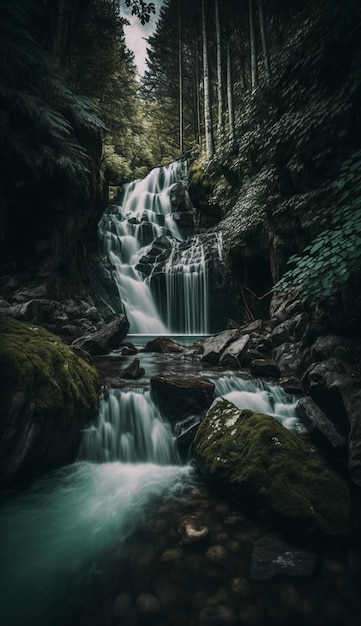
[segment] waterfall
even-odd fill
[[[298,398],[294,395],[288,394],[279,385],[259,379],[255,379],[249,380],[240,378],[230,374],[228,374],[214,380],[216,396],[222,396],[234,404],[241,409],[249,409],[256,412],[271,415],[284,426],[289,429],[299,432],[306,432],[306,430],[300,422],[296,412],[296,406],[298,402]]]
[[[199,236],[195,236],[185,241],[177,225],[179,211],[193,218],[193,208],[181,182],[186,176],[186,162],[178,161],[167,166],[154,169],[143,179],[124,185],[118,204],[110,206],[99,224],[99,235],[103,242],[104,251],[111,264],[121,300],[130,323],[130,334],[150,334],[154,335],[175,333],[190,334],[207,334],[209,330],[208,264],[203,244]],[[173,196],[177,183],[181,185],[182,196],[177,207]],[[146,276],[141,270],[145,263],[154,263]],[[166,246],[165,252],[156,248],[160,237]],[[221,248],[220,239],[214,234],[219,249]],[[160,275],[164,278],[157,284]],[[157,280],[155,276],[155,267],[157,267]],[[152,290],[152,280],[156,284]]]
[[[84,432],[80,455],[81,459],[96,462],[106,462],[121,461],[125,463],[154,463],[162,465],[179,464],[179,458],[170,424],[163,421],[156,406],[153,401],[149,390],[140,387],[136,388],[110,389],[107,395],[101,397],[99,415],[95,424]]]

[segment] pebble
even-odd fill
[[[180,545],[185,545],[198,542],[208,536],[209,532],[209,528],[203,523],[203,521],[195,516],[187,516],[178,520],[177,531],[178,535],[181,535]]]
[[[212,604],[200,610],[199,623],[200,626],[230,626],[239,624],[237,617],[233,610],[229,607],[217,604]]]
[[[155,615],[161,613],[161,605],[159,599],[155,595],[148,593],[141,593],[137,598],[136,603],[139,613],[143,615]]]
[[[206,557],[210,560],[214,562],[219,562],[223,561],[227,558],[229,553],[227,549],[223,546],[219,544],[216,544],[207,549],[206,553]]]

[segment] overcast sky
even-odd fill
[[[159,14],[159,10],[164,0],[151,0],[154,2],[156,9],[156,15],[152,14],[148,23],[143,26],[137,18],[131,15],[131,9],[127,9],[123,3],[121,3],[121,10],[130,23],[130,25],[124,27],[124,29],[127,45],[135,54],[135,62],[137,66],[139,74],[143,75],[146,68],[145,60],[146,54],[146,48],[147,44],[146,40],[152,33],[155,27]]]

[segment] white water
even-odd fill
[[[249,409],[256,412],[271,415],[284,426],[289,429],[299,432],[306,432],[296,413],[296,407],[299,399],[296,396],[288,394],[279,385],[258,379],[251,380],[239,378],[233,374],[228,374],[214,380],[216,396],[222,396],[234,404],[241,409]]]
[[[2,541],[0,547],[0,607],[1,623],[5,626],[52,626],[59,621],[63,625],[68,622],[61,620],[62,612],[67,613],[67,602],[72,603],[67,590],[69,584],[81,585],[86,577],[90,581],[96,575],[98,564],[105,550],[126,550],[125,541],[136,525],[141,522],[150,500],[159,496],[171,495],[182,490],[189,480],[191,473],[190,467],[156,465],[151,463],[129,464],[119,462],[96,464],[82,462],[55,472],[15,499],[3,500],[0,515],[0,529]]]
[[[204,249],[199,237],[194,237],[186,247],[182,246],[183,239],[173,215],[170,193],[173,184],[185,177],[185,162],[176,162],[167,166],[153,169],[146,178],[125,185],[117,209],[114,213],[105,213],[99,225],[99,233],[104,243],[105,251],[114,269],[114,274],[120,297],[125,307],[132,334],[150,334],[154,335],[176,333],[207,334],[209,326],[208,315],[209,306],[208,285],[208,269]],[[166,297],[161,299],[166,303],[166,312],[162,321],[160,303],[155,302],[150,285],[153,276],[146,277],[135,268],[139,262],[150,250],[153,241],[159,236],[166,236],[172,246],[172,252],[165,268],[165,281]]]
[[[162,465],[179,463],[179,458],[174,437],[169,423],[164,422],[157,408],[152,399],[150,391],[143,388],[128,388],[124,389],[110,389],[108,395],[101,398],[99,416],[93,427],[85,431],[80,454],[81,458],[96,462],[119,461],[135,463],[144,462],[156,463]]]

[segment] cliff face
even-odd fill
[[[351,207],[350,198],[357,199],[361,140],[360,106],[361,102],[361,13],[359,2],[341,4],[332,0],[308,4],[289,26],[284,44],[273,52],[271,78],[263,77],[255,93],[246,95],[238,117],[235,142],[229,147],[224,147],[211,165],[210,172],[218,181],[214,198],[224,209],[224,218],[220,226],[226,251],[239,285],[240,296],[246,308],[257,309],[261,304],[248,290],[260,297],[284,274],[288,258],[299,253],[327,228],[331,230],[331,242],[336,225],[332,222],[337,218],[341,227],[354,215],[358,207]],[[330,254],[341,260],[338,246],[330,244]],[[321,259],[320,273],[330,270],[330,262]],[[344,236],[343,253],[351,245]]]

